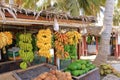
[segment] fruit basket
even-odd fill
[[[56,70],[57,69],[56,66],[51,65],[46,63],[42,63],[42,64],[31,67],[26,70],[21,70],[15,71],[13,72],[13,76],[18,80],[31,80],[38,76],[39,75],[45,72],[47,72],[51,70]]]
[[[94,69],[88,72],[87,73],[77,77],[73,76],[72,75],[73,80],[100,80],[100,78],[99,69],[97,68]]]

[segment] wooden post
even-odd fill
[[[98,54],[98,36],[96,36],[96,54]]]
[[[83,39],[84,49],[83,53],[86,57],[87,55],[87,47],[86,40],[86,36],[83,36]]]
[[[82,54],[82,39],[80,42],[80,57]]]
[[[77,45],[77,58],[80,59],[80,56],[81,52],[80,54],[81,50],[80,52],[81,48],[81,44],[79,39],[79,43]],[[78,32],[80,33],[80,28],[78,28]]]
[[[56,53],[56,49],[54,47],[54,65],[57,66],[57,57],[55,53]],[[55,33],[54,29],[53,32],[54,33]]]
[[[84,36],[82,36],[82,56],[84,56]]]
[[[118,43],[118,54],[117,58],[119,58],[120,56],[120,45]]]
[[[118,42],[118,54],[117,58],[119,58],[120,56],[120,44]],[[118,38],[118,34],[117,36],[117,40],[120,40]]]
[[[46,63],[50,62],[49,61],[47,57],[46,59]]]
[[[55,55],[56,50],[54,48],[54,65],[57,66],[57,60],[56,53]]]
[[[116,40],[115,51],[115,57],[118,58],[118,34],[116,34]]]

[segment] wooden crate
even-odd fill
[[[100,77],[99,70],[100,69],[96,68],[92,70],[87,73],[77,77],[73,76],[73,78],[72,76],[73,80],[100,80]]]
[[[42,73],[47,72],[51,70],[53,70],[57,69],[56,66],[51,65],[46,63],[42,63],[42,64],[28,68],[27,70],[23,70],[15,71],[13,72],[13,76],[18,80],[32,80],[33,79]]]

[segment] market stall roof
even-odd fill
[[[103,26],[88,26],[86,27],[82,27],[81,29],[82,31],[80,32],[84,34],[81,35],[89,35],[90,34],[91,35],[100,36],[102,31]],[[113,26],[112,28],[112,32],[115,32],[116,34],[120,34],[120,26]],[[85,30],[86,28],[86,32]]]
[[[97,21],[95,17],[91,16],[86,16],[72,17],[64,12],[60,11],[62,12],[57,12],[53,10],[50,9],[48,10],[38,12],[30,10],[21,9],[17,8],[12,8],[4,6],[1,6],[0,9],[0,23],[3,24],[18,25],[23,25],[23,26],[27,25],[25,26],[29,25],[27,26],[32,25],[45,25],[52,26],[54,23],[54,18],[56,17],[60,26],[67,27],[80,27],[83,25],[81,24],[86,24],[95,23]]]
[[[83,35],[87,35],[92,34],[90,35],[100,36],[100,33],[102,29],[102,26],[89,26],[85,28],[83,26],[82,31]],[[86,32],[85,30],[86,28]]]

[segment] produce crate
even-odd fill
[[[27,70],[23,70],[15,71],[13,72],[13,76],[18,80],[32,80],[33,79],[42,73],[47,72],[51,70],[56,70],[57,69],[56,66],[51,65],[46,63],[42,63],[42,64],[28,68]]]
[[[96,68],[92,70],[87,73],[77,77],[73,76],[72,75],[73,80],[100,80],[100,77],[99,70],[100,69]]]

